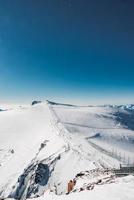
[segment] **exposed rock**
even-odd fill
[[[32,106],[37,104],[42,102],[40,101],[34,100],[31,105],[32,105]]]
[[[112,183],[114,182],[115,178],[116,177],[114,172],[108,169],[93,169],[93,170],[81,172],[75,176],[74,180],[76,181],[75,187],[74,188],[72,192],[80,192],[86,190],[93,190],[96,185],[100,185]]]
[[[39,163],[39,164],[35,173],[36,173],[35,178],[35,183],[38,184],[39,184],[43,186],[47,184],[49,177],[49,168],[47,164],[45,164]]]

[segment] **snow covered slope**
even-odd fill
[[[1,195],[8,196],[10,191],[12,191],[12,187],[16,182],[18,178],[23,172],[26,167],[32,162],[34,163],[34,160],[38,161],[37,157],[41,156],[43,149],[43,144],[46,145],[47,143],[47,148],[45,152],[43,152],[43,158],[46,158],[57,152],[61,150],[65,143],[58,137],[57,137],[52,128],[51,123],[51,116],[48,107],[45,103],[33,107],[31,106],[26,108],[22,108],[8,111],[0,113],[0,178],[0,185]]]
[[[104,106],[92,107],[79,107],[75,106],[69,107],[67,106],[53,105],[53,110],[58,119],[68,131],[74,139],[75,141],[81,139],[80,143],[82,146],[82,140],[88,149],[88,146],[92,146],[96,151],[94,156],[97,158],[97,155],[99,152],[100,162],[107,166],[111,165],[113,167],[117,167],[117,162],[125,164],[134,164],[134,133],[133,129],[134,121],[134,110],[129,110],[123,109],[119,107]],[[114,163],[112,158],[115,158]],[[109,160],[110,156],[112,159]]]
[[[83,107],[71,105],[59,104],[47,101],[28,106],[17,107],[0,113],[0,198],[11,197],[9,198],[23,199],[41,196],[49,189],[56,194],[65,194],[67,191],[67,184],[69,180],[74,178],[81,171],[102,169],[107,167],[110,169],[114,167],[118,168],[120,164],[133,164],[134,160],[134,112],[131,108],[113,106]]]
[[[36,200],[74,200],[90,200],[88,199],[95,200],[108,200],[106,199],[113,200],[133,200],[134,196],[134,191],[133,187],[134,183],[134,178],[133,176],[130,176],[122,178],[117,178],[115,182],[110,184],[98,186],[96,186],[93,190],[89,191],[84,191],[77,193],[72,193],[69,195],[63,195],[57,196],[52,193],[49,192],[49,191],[44,195],[39,198],[35,199]]]

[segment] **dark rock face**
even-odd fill
[[[58,103],[51,101],[47,100],[48,103],[52,105],[59,105],[66,106],[70,106],[77,107],[74,105],[70,104]]]
[[[40,101],[35,101],[37,100],[33,101],[31,105],[32,105],[32,106],[37,104],[42,102]]]
[[[18,181],[14,189],[14,191],[8,196],[11,198],[20,199],[18,200],[23,199],[30,198],[32,196],[37,197],[39,191],[39,187],[41,186],[45,186],[48,182],[50,176],[50,172],[49,168],[47,164],[40,163],[35,165],[30,165],[18,179]]]
[[[5,111],[7,111],[7,109],[0,109],[0,112]]]
[[[49,172],[50,174],[49,169],[49,168],[47,164],[45,164],[39,163],[39,164],[35,173],[36,173],[35,178],[35,183],[40,185],[43,186],[47,184],[49,177]]]
[[[121,112],[120,110],[114,114],[116,116],[116,120],[120,123],[125,126],[129,129],[134,130],[134,110],[130,110],[126,112]]]
[[[30,198],[32,194],[33,195],[34,194],[36,198],[38,196],[39,186],[45,186],[48,182],[50,174],[49,168],[47,164],[39,163],[37,168],[35,172],[35,176],[33,177],[34,179],[31,184],[30,183],[27,191],[26,198]]]

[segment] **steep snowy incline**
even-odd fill
[[[42,103],[34,106],[30,106],[25,108],[21,108],[4,112],[0,112],[0,189],[1,193],[4,192],[1,196],[7,196],[12,191],[12,187],[16,182],[18,178],[23,172],[23,171],[33,160],[37,160],[36,157],[39,157],[39,151],[41,153],[41,144],[43,148],[43,143],[47,140],[47,148],[45,152],[43,152],[43,157],[44,159],[62,149],[65,145],[62,139],[60,139],[52,129],[51,120],[51,115],[49,111],[48,107],[46,103]],[[42,158],[37,158],[40,159]]]
[[[37,105],[17,108],[12,110],[1,113],[0,118],[0,132],[1,130],[0,139],[0,164],[1,162],[0,171],[0,197],[4,198],[9,196],[13,198],[24,199],[30,197],[34,197],[42,195],[43,192],[49,188],[57,194],[65,194],[67,191],[67,184],[69,180],[74,178],[76,174],[81,171],[93,169],[101,166],[94,162],[93,155],[86,150],[82,149],[79,144],[81,139],[79,137],[79,142],[75,143],[71,138],[71,134],[66,135],[66,130],[62,125],[58,123],[53,111],[51,109],[51,104],[44,102]],[[46,177],[44,182],[41,177]]]

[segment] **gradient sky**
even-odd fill
[[[27,103],[34,99],[49,99],[57,101],[82,103],[86,104],[118,103],[134,103],[134,0],[0,0],[0,103],[15,103],[19,102],[23,103]]]

